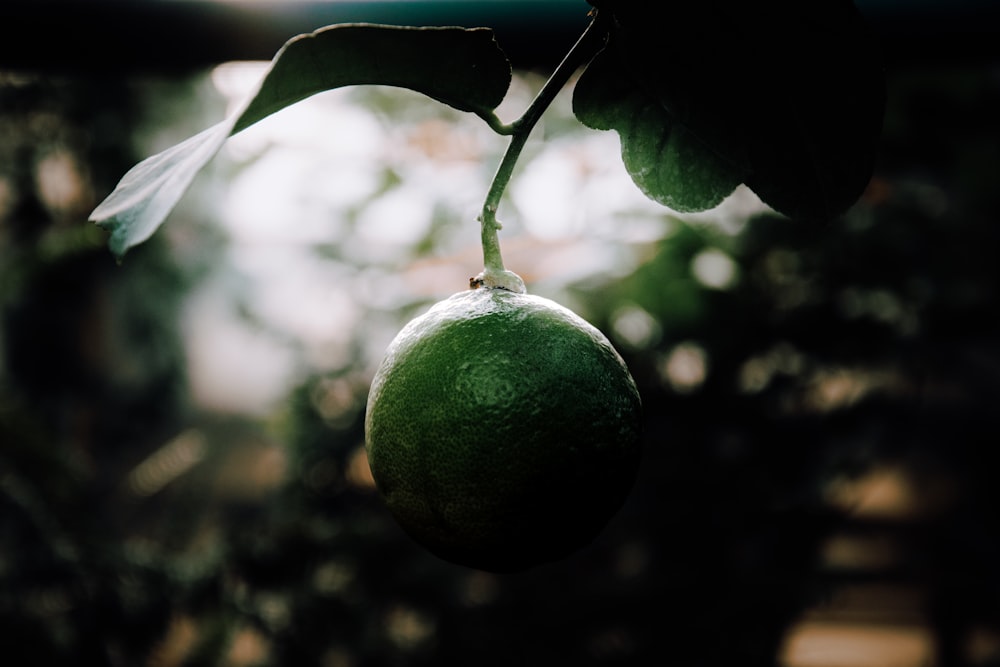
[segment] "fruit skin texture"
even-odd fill
[[[634,481],[640,456],[640,396],[624,362],[603,334],[574,313],[547,298],[482,287],[453,295],[406,325],[391,344],[371,386],[365,420],[366,447],[372,474],[392,514],[409,535],[441,558],[471,567],[500,572],[523,570],[543,562],[564,558],[592,541],[625,500]]]

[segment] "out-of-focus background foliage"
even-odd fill
[[[1000,55],[976,41],[997,28],[976,20],[933,38],[933,22],[874,8],[875,26],[885,38],[889,94],[884,138],[873,183],[853,210],[825,226],[808,226],[770,215],[748,191],[739,191],[717,211],[682,218],[645,200],[624,176],[615,135],[582,129],[562,95],[536,132],[501,211],[505,259],[534,292],[566,303],[608,333],[628,361],[645,400],[645,455],[640,478],[627,504],[594,544],[571,558],[517,575],[493,575],[443,563],[410,542],[391,520],[373,490],[362,448],[364,400],[374,367],[395,331],[430,303],[463,288],[481,263],[475,214],[505,143],[478,121],[405,91],[357,89],[325,94],[282,112],[230,141],[159,233],[116,265],[86,215],[135,161],[211,125],[242,99],[261,72],[261,63],[201,62],[174,69],[97,60],[54,66],[48,49],[33,70],[26,52],[0,66],[0,664],[197,666],[582,665],[986,666],[1000,664],[1000,561],[998,253],[1000,249]],[[515,118],[553,63],[525,55],[502,117]],[[572,42],[554,31],[557,53]]]

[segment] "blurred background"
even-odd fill
[[[989,2],[861,2],[885,53],[890,97],[875,177],[858,205],[829,225],[807,226],[771,214],[750,191],[739,190],[715,211],[684,217],[645,200],[623,172],[616,134],[588,131],[572,118],[569,95],[560,96],[536,130],[500,211],[505,261],[535,292],[568,305],[607,333],[629,362],[646,406],[645,451],[640,478],[626,505],[593,545],[564,561],[516,575],[494,575],[447,564],[416,547],[394,524],[373,489],[363,450],[363,415],[368,383],[386,345],[404,323],[434,302],[462,289],[482,265],[476,214],[506,142],[477,119],[403,90],[360,88],[325,93],[278,113],[230,140],[158,233],[117,266],[87,215],[132,164],[217,122],[243,100],[282,41],[339,20],[494,26],[518,72],[500,117],[515,119],[586,22],[585,2],[264,2],[7,0],[0,13],[0,662],[12,665],[200,666],[535,665],[780,665],[784,667],[1000,666],[1000,562],[998,252],[1000,248],[1000,51],[996,7]]]

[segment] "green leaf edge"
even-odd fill
[[[113,191],[90,214],[89,221],[109,232],[108,247],[119,263],[129,249],[147,240],[159,228],[190,186],[196,176],[219,151],[227,139],[273,113],[321,92],[351,85],[387,85],[412,89],[459,110],[488,115],[503,101],[513,76],[511,66],[489,28],[434,27],[414,27],[359,23],[329,25],[310,33],[298,35],[287,41],[276,54],[257,88],[240,110],[229,118],[161,152],[142,160],[126,172]],[[330,86],[306,86],[269,104],[259,104],[261,93],[270,85],[275,73],[290,56],[311,40],[326,38],[331,34],[343,35],[356,30],[376,31],[384,35],[427,34],[438,32],[462,33],[488,42],[480,54],[489,54],[490,60],[483,63],[452,59],[474,69],[483,64],[494,67],[501,66],[506,74],[489,79],[489,92],[476,100],[463,99],[462,95],[447,94],[446,87],[412,85],[395,77],[374,78],[345,82]],[[464,90],[470,98],[472,91]]]
[[[615,130],[619,136],[622,162],[633,182],[646,197],[679,213],[691,213],[709,210],[716,207],[742,183],[745,174],[721,158],[633,81],[620,68],[609,46],[594,57],[580,77],[574,89],[572,104],[574,114],[581,123],[592,129],[604,131]],[[697,158],[699,167],[703,167],[699,191],[684,187],[669,190],[661,185],[666,175],[676,184],[681,172],[690,172],[693,162],[683,164],[685,158]],[[660,160],[651,157],[652,126],[660,129],[653,151]],[[714,181],[710,193],[704,188],[709,170]]]

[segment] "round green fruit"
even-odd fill
[[[497,288],[482,287],[453,295],[406,325],[391,344],[374,378],[368,400],[365,424],[366,449],[373,477],[392,514],[407,533],[438,556],[463,565],[493,571],[516,571],[565,557],[591,542],[625,501],[635,478],[640,455],[640,398],[634,382],[619,354],[599,331],[571,311],[548,299]]]

